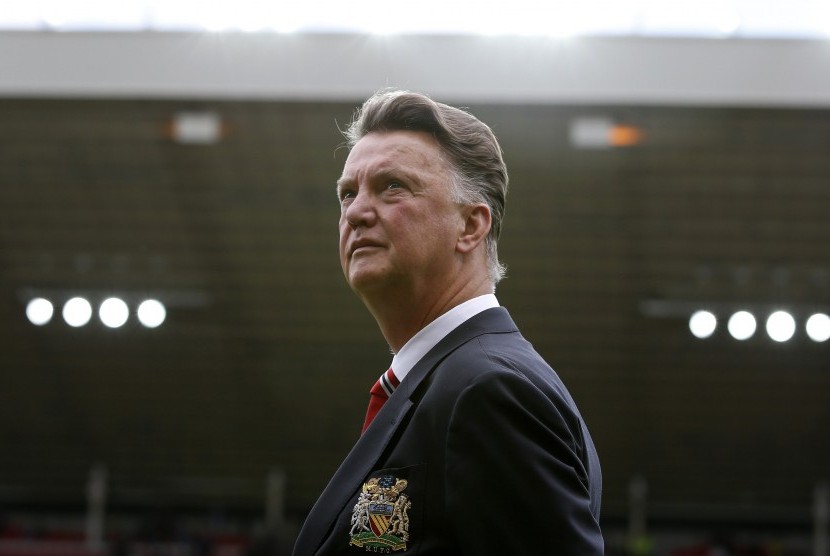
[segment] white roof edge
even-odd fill
[[[755,39],[598,38],[559,39],[534,37],[317,35],[313,34],[171,33],[149,32],[123,33],[0,32],[0,97],[177,98],[356,101],[381,88],[391,86],[423,91],[442,101],[472,103],[549,103],[830,107],[830,41]]]

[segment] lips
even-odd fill
[[[383,247],[380,243],[374,241],[368,240],[358,240],[353,242],[349,251],[351,257],[358,251],[362,249],[368,248],[372,248]]]

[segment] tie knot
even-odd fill
[[[381,375],[369,392],[372,394],[388,398],[392,395],[400,383],[391,368]]]
[[[371,395],[363,428],[364,433],[388,398],[393,394],[399,383],[391,368],[378,379],[370,391]]]

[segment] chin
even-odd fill
[[[347,281],[352,289],[358,293],[363,294],[391,287],[394,282],[389,272],[384,271],[380,269],[353,269],[347,276]]]
[[[353,290],[360,292],[361,291],[374,288],[383,283],[383,276],[376,272],[362,271],[352,271],[347,276],[347,281]]]

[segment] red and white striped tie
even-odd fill
[[[362,431],[363,433],[368,427],[386,401],[394,392],[400,383],[391,368],[378,379],[370,391],[370,398],[365,420]]]

